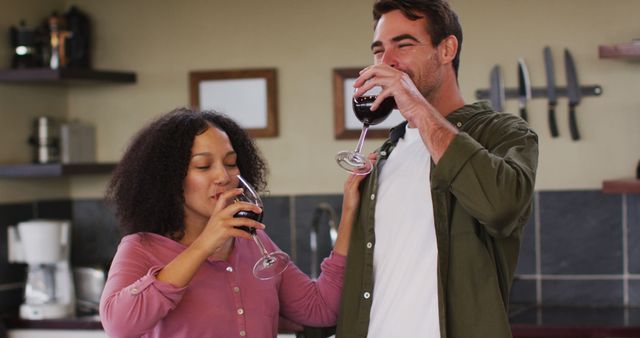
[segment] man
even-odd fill
[[[531,213],[538,153],[537,136],[522,119],[514,115],[493,112],[486,102],[466,105],[458,87],[457,75],[462,38],[462,31],[456,15],[445,0],[380,0],[374,6],[373,65],[363,69],[354,84],[356,97],[375,87],[382,89],[372,109],[376,108],[386,97],[393,97],[406,122],[393,129],[389,138],[376,153],[377,160],[372,172],[363,184],[361,204],[351,238],[340,316],[337,331],[337,338],[441,337],[456,338],[492,338],[511,337],[508,315],[508,298],[517,261],[523,227]]]

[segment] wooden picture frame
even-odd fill
[[[199,71],[190,71],[189,76],[190,102],[192,107],[204,110],[214,110],[230,117],[235,121],[253,137],[278,137],[277,91],[277,76],[275,68],[266,68],[264,69],[229,70]]]
[[[362,123],[356,119],[353,112],[351,103],[353,90],[352,85],[359,73],[364,67],[358,68],[337,68],[333,69],[334,131],[334,135],[335,139],[358,139],[360,135],[362,127]],[[389,134],[389,130],[404,120],[398,111],[394,110],[386,120],[377,125],[370,126],[366,136],[368,138],[386,139]]]

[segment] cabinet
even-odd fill
[[[131,72],[95,70],[91,69],[77,69],[67,68],[61,69],[39,68],[32,68],[30,69],[13,69],[0,71],[0,82],[11,83],[40,83],[63,84],[80,84],[103,83],[135,83],[136,79],[136,74]]]
[[[38,84],[67,85],[73,86],[78,85],[107,84],[130,84],[136,82],[136,73],[123,71],[63,68],[59,69],[41,68],[31,68],[29,69],[16,69],[0,70],[0,83]],[[114,168],[116,163],[94,163],[72,164],[50,163],[52,164],[10,164],[0,165],[0,177],[51,177],[88,174],[109,174]]]
[[[623,194],[632,193],[640,193],[640,180],[635,178],[628,178],[624,179],[620,179],[608,180],[603,181],[602,190],[605,193],[619,193]]]
[[[108,338],[105,332],[100,330],[37,330],[22,329],[18,330],[9,330],[7,334],[7,338]]]
[[[90,163],[72,164],[50,163],[48,164],[10,164],[0,165],[0,177],[12,178],[25,177],[52,177],[76,175],[95,174],[108,174],[115,168],[116,164],[114,163]]]
[[[623,43],[608,45],[603,45],[599,46],[599,58],[634,58],[640,60],[640,40],[635,40],[627,43]]]
[[[621,59],[631,59],[640,60],[640,40],[634,40],[630,42],[607,45],[599,45],[599,58],[604,59],[610,58]],[[640,193],[640,179],[634,178],[623,178],[621,179],[612,179],[603,181],[602,190],[605,193],[620,193],[624,194],[629,193]]]

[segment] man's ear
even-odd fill
[[[455,57],[458,49],[458,42],[457,38],[453,35],[449,35],[449,36],[443,39],[438,46],[438,51],[440,59],[443,63],[451,63]]]

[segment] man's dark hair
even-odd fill
[[[400,10],[407,19],[412,20],[417,20],[423,17],[427,19],[426,30],[430,37],[435,48],[442,40],[453,34],[458,39],[458,49],[452,63],[457,78],[459,67],[463,36],[462,35],[462,29],[457,14],[450,8],[449,3],[445,0],[379,0],[374,4],[373,11],[373,15],[375,23],[375,27],[382,15],[394,10]]]
[[[115,207],[119,225],[125,234],[141,232],[152,232],[178,240],[184,235],[184,202],[183,183],[188,171],[194,138],[212,127],[220,130],[226,133],[234,150],[237,154],[237,163],[241,175],[259,191],[266,189],[266,165],[254,143],[247,133],[232,120],[222,114],[212,111],[198,111],[180,107],[156,119],[136,134],[115,170],[107,188],[106,201]]]

